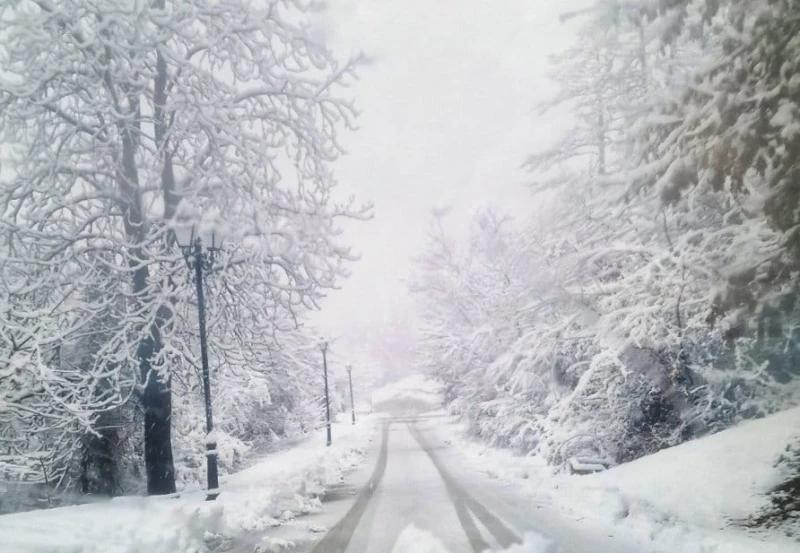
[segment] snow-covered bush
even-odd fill
[[[428,251],[421,257],[413,289],[418,296],[424,324],[417,354],[430,373],[444,382],[444,397],[454,411],[462,415],[475,435],[494,444],[541,456],[559,467],[577,450],[589,450],[620,463],[722,428],[746,418],[758,417],[792,404],[797,398],[795,380],[778,381],[762,358],[779,345],[753,336],[733,336],[706,321],[713,304],[702,275],[723,270],[736,253],[728,240],[704,241],[705,249],[671,252],[664,237],[654,232],[651,239],[634,247],[618,241],[612,249],[589,243],[586,250],[574,245],[564,248],[563,235],[541,234],[542,225],[514,227],[511,221],[482,213],[475,222],[475,232],[491,234],[485,239],[458,243],[445,235],[441,217],[436,218]],[[692,279],[686,278],[685,258],[706,260]],[[675,226],[673,241],[690,240],[695,228]]]

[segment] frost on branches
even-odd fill
[[[542,106],[544,112],[566,106],[568,131],[548,149],[532,154],[526,164],[532,173],[538,208],[524,225],[487,212],[475,218],[471,239],[457,242],[448,236],[441,216],[436,217],[414,284],[425,322],[420,354],[430,371],[446,382],[450,406],[470,421],[472,430],[489,441],[542,455],[558,467],[577,452],[621,462],[798,402],[795,228],[797,211],[795,164],[797,136],[796,80],[798,11],[792,2],[764,2],[748,12],[749,2],[675,2],[598,2],[573,23],[583,26],[576,45],[554,59],[554,79],[561,88],[557,101]]]
[[[65,477],[86,478],[89,444],[100,440],[107,449],[120,441],[118,417],[144,427],[144,443],[131,445],[128,454],[144,456],[148,492],[165,494],[175,490],[172,429],[197,416],[201,405],[187,400],[196,390],[196,318],[186,265],[170,231],[173,221],[201,221],[225,234],[225,246],[208,278],[213,367],[225,367],[211,376],[225,395],[266,392],[247,406],[281,403],[291,412],[305,399],[280,376],[305,361],[289,354],[297,322],[344,273],[344,264],[354,258],[339,241],[337,219],[368,216],[365,207],[332,201],[331,163],[341,153],[336,134],[352,125],[354,108],[337,94],[352,76],[352,64],[343,64],[305,35],[303,2],[285,1],[258,4],[242,0],[129,2],[73,0],[25,0],[0,7],[3,32],[0,36],[0,205],[2,209],[0,343],[0,457],[3,473],[22,480],[65,484]],[[248,439],[232,412],[223,414],[221,426]]]
[[[642,170],[631,183],[632,187],[652,186],[665,202],[672,203],[697,189],[721,190],[739,199],[757,219],[765,221],[777,235],[775,247],[767,256],[750,258],[751,263],[740,263],[727,285],[715,295],[715,316],[756,314],[755,326],[788,326],[774,323],[779,314],[794,312],[797,293],[797,275],[800,259],[797,232],[798,176],[797,155],[800,142],[798,55],[800,44],[798,37],[800,10],[794,1],[774,1],[755,4],[731,1],[719,3],[724,7],[710,23],[717,47],[713,65],[699,69],[691,85],[676,89],[660,103],[657,114],[643,122],[639,143]],[[745,325],[745,317],[740,315],[737,325]]]

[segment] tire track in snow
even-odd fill
[[[381,447],[374,471],[368,483],[362,489],[353,505],[347,513],[337,524],[333,526],[323,538],[315,544],[310,553],[345,553],[354,532],[366,509],[368,504],[384,475],[387,463],[388,455],[389,422],[383,425]]]
[[[475,553],[480,553],[490,549],[489,544],[485,541],[473,519],[468,508],[462,498],[452,493],[450,486],[447,486],[448,492],[455,508],[457,516],[472,548]]]
[[[471,496],[449,473],[425,440],[415,423],[410,423],[409,427],[413,436],[422,449],[426,452],[439,473],[446,486],[456,508],[458,517],[475,552],[478,553],[488,548],[473,520],[469,511],[487,528],[504,549],[518,543],[522,540],[499,518]]]

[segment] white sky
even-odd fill
[[[351,92],[361,113],[358,130],[343,141],[349,153],[335,167],[342,189],[375,204],[375,218],[349,231],[346,240],[362,253],[362,260],[352,266],[352,276],[326,300],[318,322],[329,334],[342,336],[380,328],[382,333],[392,332],[392,321],[400,317],[408,325],[407,309],[411,301],[403,279],[408,275],[411,257],[420,251],[433,206],[453,205],[452,224],[462,226],[474,209],[490,205],[520,214],[531,210],[533,200],[523,184],[527,177],[519,168],[526,155],[557,132],[552,123],[536,117],[533,107],[554,92],[548,78],[548,55],[564,48],[574,28],[558,22],[558,14],[589,2],[577,0],[330,0],[329,9],[316,20],[325,39],[339,56],[362,51],[371,58]]]

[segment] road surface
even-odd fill
[[[361,474],[353,477],[359,484],[344,484],[340,490],[334,490],[327,504],[333,504],[333,514],[329,511],[326,517],[332,522],[326,534],[306,543],[296,543],[292,550],[315,553],[401,553],[396,546],[402,534],[410,528],[423,531],[435,537],[443,547],[434,550],[452,553],[476,553],[488,550],[501,551],[521,542],[526,533],[533,532],[552,541],[558,553],[653,553],[645,544],[637,543],[633,536],[621,534],[622,530],[578,519],[518,491],[512,486],[492,480],[485,475],[466,467],[458,452],[436,433],[436,417],[397,417],[387,421],[374,450]],[[334,514],[338,522],[331,521]]]

